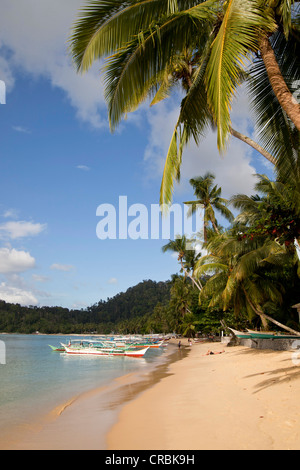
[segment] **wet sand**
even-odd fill
[[[234,347],[225,347],[219,343],[193,344],[190,354],[184,360],[170,364],[169,375],[122,408],[117,422],[108,433],[107,443],[110,450],[272,450],[298,450],[300,446],[300,372],[299,359],[294,352],[286,351],[255,350],[240,346]],[[215,352],[226,351],[221,354],[206,355],[208,348]]]

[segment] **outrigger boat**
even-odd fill
[[[142,347],[157,348],[164,346],[164,341],[140,341],[138,340],[133,342],[129,340],[126,341],[118,340],[117,339],[110,342],[111,344],[115,344],[116,346],[123,347],[130,346],[136,348]]]
[[[65,348],[63,346],[59,347],[54,347],[56,346],[49,345],[49,347],[53,350],[51,351],[58,352],[65,352]]]
[[[111,349],[113,348],[126,349],[130,348],[137,349],[155,348],[159,348],[163,346],[168,346],[164,342],[164,340],[157,340],[128,337],[119,338],[115,337],[110,337],[108,340],[107,337],[100,336],[94,339],[83,339],[70,341],[70,344],[84,345],[86,348],[86,345],[94,343],[98,345],[98,348],[103,347]],[[49,346],[53,351],[58,352],[66,352],[66,345],[62,343],[60,347],[57,347],[50,345]]]
[[[234,329],[230,327],[228,327],[229,330],[233,332],[233,333],[237,338],[244,339],[250,339],[251,337],[250,333],[248,332],[242,332]]]
[[[161,348],[159,347],[168,346],[165,344],[165,340],[160,338],[148,336],[136,335],[121,336],[119,335],[106,337],[102,335],[103,336],[98,336],[94,338],[95,340],[120,347],[126,347],[128,346],[141,348],[139,347]]]
[[[300,339],[300,335],[290,335],[281,333],[273,332],[266,332],[250,330],[249,329],[247,330],[251,337],[251,338],[258,339],[296,339],[296,338]]]
[[[150,347],[144,347],[138,348],[131,345],[125,346],[117,346],[110,342],[88,341],[84,341],[83,340],[70,342],[68,345],[61,343],[64,348],[66,353],[70,355],[81,355],[104,356],[118,356],[139,357],[143,357],[146,353]]]
[[[263,332],[251,330],[247,329],[247,332],[242,332],[234,329],[230,327],[227,328],[231,331],[232,331],[235,336],[240,339],[296,339],[300,339],[300,336],[294,335],[282,334],[274,332]]]

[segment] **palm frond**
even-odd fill
[[[186,137],[184,127],[183,129],[178,126],[176,126],[174,130],[169,148],[167,154],[164,168],[163,173],[161,186],[160,191],[160,203],[164,210],[167,210],[168,206],[172,199],[174,187],[174,180],[180,181],[180,170],[182,159],[182,150],[183,146],[186,142]]]
[[[173,77],[169,74],[166,75],[168,76],[164,76],[162,81],[150,105],[152,106],[164,100],[170,96],[170,94],[171,90],[174,85],[174,81]]]
[[[182,152],[192,136],[197,145],[199,142],[199,138],[204,136],[205,130],[211,123],[211,116],[207,104],[207,96],[204,81],[205,70],[207,63],[209,48],[207,43],[193,76],[193,83],[181,103],[180,114],[173,133],[169,150],[172,149],[172,154],[175,155],[177,151],[177,160],[178,167],[175,172],[170,164],[169,153],[167,154],[165,167],[162,178],[160,204],[170,204],[172,198],[174,182],[178,175],[182,160]],[[161,89],[157,98],[165,97],[168,91],[166,87]],[[176,140],[177,150],[174,141],[176,135]],[[159,100],[155,97],[155,103]]]
[[[259,31],[263,28],[270,28],[270,22],[266,20],[265,14],[259,2],[252,0],[229,0],[226,4],[226,9],[221,26],[212,46],[210,58],[207,67],[206,83],[209,103],[218,129],[218,146],[221,152],[225,150],[231,124],[230,117],[231,104],[235,90],[239,84],[245,67],[246,60],[248,60],[250,51],[256,52],[258,48]]]
[[[198,278],[205,274],[212,274],[223,272],[228,272],[228,265],[224,264],[220,262],[212,262],[210,263],[201,265],[197,265],[197,266],[194,272],[196,277]]]
[[[204,286],[200,293],[199,298],[200,304],[203,299],[210,298],[211,300],[209,306],[212,307],[219,304],[223,305],[223,300],[222,296],[228,277],[227,272],[222,272],[216,274],[209,279]]]
[[[240,257],[238,265],[236,271],[236,280],[242,281],[247,278],[251,276],[267,263],[267,260],[270,260],[270,256],[276,254],[280,252],[282,253],[283,249],[280,245],[275,242],[265,242],[264,244],[256,249],[252,250]]]
[[[108,103],[110,125],[113,130],[122,117],[129,109],[134,108],[144,100],[147,95],[152,95],[156,84],[161,81],[165,71],[174,57],[178,56],[183,46],[194,45],[198,30],[209,16],[213,14],[213,0],[208,0],[186,11],[176,13],[166,18],[162,18],[154,27],[149,28],[122,45],[115,54],[108,58],[104,68],[105,74],[105,96]]]
[[[169,11],[169,0],[144,0],[140,1],[132,0],[127,0],[126,4],[121,0],[90,0],[80,12],[79,18],[75,23],[72,34],[69,40],[71,44],[70,48],[73,58],[78,70],[86,71],[91,65],[93,61],[112,53],[131,40],[143,30],[149,27],[149,24],[155,24],[156,19],[165,14]]]

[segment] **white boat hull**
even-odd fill
[[[79,355],[102,356],[118,356],[139,357],[143,357],[149,348],[149,347],[144,348],[140,349],[130,349],[108,348],[98,348],[94,347],[78,348],[74,348],[64,345],[66,353],[70,355]]]

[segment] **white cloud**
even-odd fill
[[[107,281],[109,284],[117,284],[118,282],[117,278],[113,278],[115,277],[111,278]]]
[[[17,303],[21,305],[36,305],[38,304],[38,300],[36,298],[31,292],[24,290],[20,288],[9,286],[4,282],[0,284],[0,299],[5,301],[9,303]]]
[[[17,273],[24,272],[35,267],[35,259],[27,252],[23,251],[19,251],[15,249],[5,248],[0,248],[0,273],[3,274]]]
[[[33,280],[37,282],[43,283],[48,281],[49,279],[48,277],[40,275],[34,274],[33,273],[32,278]]]
[[[50,80],[51,84],[64,90],[71,104],[76,109],[78,118],[83,120],[98,128],[107,125],[107,112],[102,90],[102,85],[99,74],[99,65],[95,65],[87,74],[81,75],[77,74],[68,52],[68,39],[70,35],[72,26],[82,4],[82,0],[59,0],[43,1],[29,0],[23,1],[1,0],[0,33],[0,49],[3,45],[10,53],[0,60],[0,77],[8,86],[8,91],[12,89],[14,85],[16,73],[21,68],[33,77],[43,76]],[[103,109],[105,118],[100,117]]]
[[[31,132],[31,131],[24,127],[20,126],[13,126],[13,130],[15,130],[17,132],[21,133],[30,134]]]
[[[182,177],[186,179],[185,188],[187,190],[187,180],[194,177],[202,175],[208,171],[214,173],[216,177],[215,181],[218,186],[221,186],[223,197],[230,197],[234,194],[239,193],[251,194],[255,181],[253,176],[256,172],[254,167],[251,164],[251,159],[249,150],[245,148],[243,144],[238,141],[231,141],[227,154],[221,157],[218,151],[216,143],[216,137],[213,132],[209,132],[207,136],[198,148],[195,144],[191,145],[187,151],[182,166]]]
[[[79,75],[70,64],[64,63],[62,64],[54,64],[51,71],[51,80],[53,85],[63,89],[66,93],[72,106],[77,110],[76,114],[79,119],[90,124],[95,128],[108,127],[107,114],[107,108],[104,100],[101,81],[99,71],[97,65],[93,66],[89,72],[83,75]]]
[[[68,272],[76,268],[72,265],[68,265],[55,263],[51,265],[50,269],[55,270],[66,272]]]
[[[77,165],[77,167],[75,168],[85,171],[89,171],[90,169],[91,168],[85,165]]]
[[[18,218],[18,214],[17,210],[13,209],[9,209],[5,211],[3,215],[4,218]]]
[[[3,57],[0,57],[0,79],[5,82],[6,92],[10,92],[13,88],[15,84],[15,79],[9,63],[8,60]],[[0,37],[0,49],[1,47],[1,35]]]
[[[39,235],[40,233],[46,229],[46,224],[35,223],[23,221],[10,221],[0,225],[0,234],[7,236],[12,239],[28,237]]]
[[[38,299],[47,299],[51,297],[49,293],[40,290],[35,287],[34,283],[26,281],[24,279],[20,274],[14,273],[10,273],[5,275],[5,281],[0,288],[0,293],[2,292],[3,296],[5,295],[8,302],[16,303],[20,303],[24,305],[35,305],[38,303]],[[43,277],[35,274],[31,276],[34,281],[38,281],[39,276],[41,278]],[[42,279],[39,281],[42,282]]]

